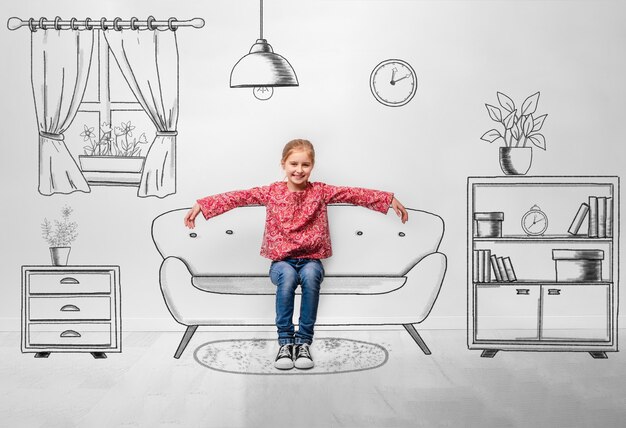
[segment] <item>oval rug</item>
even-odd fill
[[[307,370],[300,370],[294,369],[285,371],[274,368],[273,364],[278,348],[276,339],[254,339],[222,340],[205,343],[195,350],[194,357],[198,363],[213,370],[230,373],[265,375],[284,375],[295,374],[300,375],[342,373],[374,369],[384,365],[388,359],[388,351],[383,347],[377,344],[344,338],[319,338],[314,340],[311,351],[315,364],[314,368]]]

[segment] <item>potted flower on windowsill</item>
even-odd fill
[[[70,220],[70,216],[73,210],[68,206],[64,206],[61,211],[62,216],[62,220],[55,220],[51,223],[46,217],[41,225],[42,231],[42,236],[49,244],[52,262],[53,266],[66,266],[68,261],[69,255],[71,249],[70,245],[77,237],[77,223]]]
[[[113,127],[109,124],[103,123],[100,128],[100,139],[96,138],[93,127],[84,126],[84,131],[80,134],[89,145],[83,147],[85,153],[78,158],[83,172],[141,173],[146,157],[141,155],[141,146],[148,143],[145,133],[140,134],[139,138],[132,138],[135,126],[129,121],[121,123],[119,127]]]
[[[489,142],[501,142],[505,145],[499,149],[500,166],[503,172],[508,175],[525,175],[532,165],[532,145],[546,151],[546,141],[544,136],[539,133],[548,114],[534,117],[541,93],[537,92],[525,99],[519,111],[511,98],[501,92],[497,92],[497,98],[502,109],[493,105],[485,104],[491,119],[503,125],[503,133],[496,129],[491,129],[481,136],[481,140]]]

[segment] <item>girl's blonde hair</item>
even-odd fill
[[[283,150],[282,155],[281,164],[284,164],[289,156],[295,151],[303,151],[307,152],[313,164],[315,163],[315,151],[313,146],[311,142],[305,139],[295,139],[288,142],[285,146]]]

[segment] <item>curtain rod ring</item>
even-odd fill
[[[149,30],[153,31],[157,28],[155,26],[154,28],[153,22],[157,20],[153,17],[155,16],[149,16],[146,23]]]
[[[176,18],[174,17],[172,17],[168,19],[168,27],[170,31],[175,31],[179,28],[178,27],[174,27],[173,24],[176,20]]]
[[[35,23],[35,22],[34,18],[31,17],[28,22],[28,25],[31,32],[36,32],[37,30]]]
[[[101,30],[107,30],[110,28],[105,25],[106,22],[106,17],[102,17],[100,21]]]
[[[57,31],[62,29],[60,24],[61,18],[60,16],[56,16],[54,22],[54,29],[57,30]]]
[[[70,28],[75,31],[79,29],[78,28],[76,24],[77,18],[73,17],[70,20]]]
[[[130,29],[133,30],[138,30],[139,28],[136,24],[136,23],[138,20],[138,18],[136,17],[132,17],[130,20]]]
[[[86,31],[87,30],[93,30],[93,26],[89,23],[92,21],[91,18],[87,17],[86,19],[85,17],[85,23],[84,23]]]
[[[113,22],[113,28],[117,31],[122,31],[123,27],[119,24],[121,20],[122,22],[122,18],[118,17],[116,17]]]
[[[39,27],[44,30],[46,30],[45,26],[45,22],[48,20],[44,17],[41,17],[39,20]]]

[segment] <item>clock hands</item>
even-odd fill
[[[400,79],[395,79],[395,76],[398,70],[394,67],[392,70],[392,74],[390,82],[391,85],[395,85],[398,82],[411,76],[409,75],[411,74],[406,74],[405,76],[398,78]]]

